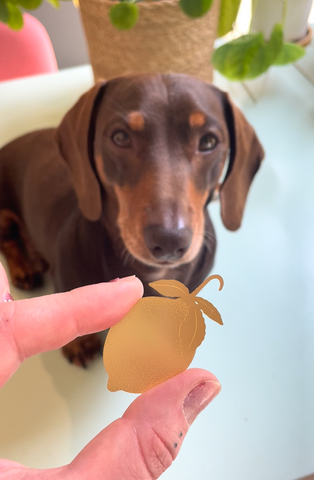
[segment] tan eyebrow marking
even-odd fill
[[[203,113],[199,112],[195,112],[191,114],[189,118],[189,123],[192,128],[195,127],[201,127],[205,124],[206,120],[205,116]]]
[[[135,111],[128,114],[127,121],[130,128],[134,131],[141,131],[144,129],[145,121],[143,116],[140,112],[136,111]]]

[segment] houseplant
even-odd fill
[[[301,58],[306,51],[301,47],[311,40],[311,30],[308,26],[307,22],[313,0],[252,0],[252,10],[251,21],[248,34],[240,36],[216,49],[212,57],[212,63],[216,69],[230,80],[237,81],[250,80],[266,72],[272,65],[279,66],[294,62]]]
[[[6,24],[11,28],[15,30],[20,30],[23,26],[23,18],[22,13],[23,9],[28,10],[34,10],[38,8],[41,4],[43,0],[0,0],[0,21]],[[47,0],[53,7],[58,8],[61,6],[59,0]]]
[[[210,60],[212,54],[217,33],[220,5],[220,0],[166,0],[120,1],[102,0],[79,0],[81,16],[87,40],[91,62],[96,79],[103,78],[109,79],[123,74],[144,72],[177,73],[184,73],[196,76],[210,82],[213,70]],[[199,9],[195,8],[195,4],[200,5]]]
[[[212,63],[216,69],[230,80],[241,81],[255,78],[265,72],[272,65],[285,65],[301,58],[305,52],[303,48],[296,43],[308,38],[310,30],[308,30],[307,21],[311,6],[313,0],[252,0],[252,13],[250,31],[247,35],[243,35],[224,44],[215,51],[211,59]],[[121,0],[111,8],[110,15],[112,23],[119,29],[130,29],[136,24],[138,17],[138,9],[134,0]],[[221,3],[217,36],[221,37],[229,33],[236,18],[241,2],[236,0],[226,0]],[[200,0],[180,0],[179,5],[186,14],[195,17],[203,15],[210,7],[211,2],[207,2]]]
[[[102,77],[109,78],[118,74],[141,69],[148,71],[176,71],[198,75],[210,81],[212,76],[212,66],[209,61],[218,31],[223,34],[231,29],[237,14],[241,0],[103,0],[80,0],[82,18],[89,47],[91,60],[96,78]],[[40,6],[43,0],[0,0],[0,21],[6,23],[13,29],[19,30],[23,25],[22,9],[32,10]],[[59,8],[60,0],[47,0],[54,8]],[[121,32],[121,30],[128,30],[135,26],[134,32]],[[102,67],[106,64],[110,65],[110,70]],[[104,45],[101,50],[98,45]],[[73,0],[76,4],[79,0]]]
[[[108,77],[139,70],[182,71],[200,76],[208,80],[211,79],[210,59],[217,70],[231,80],[241,81],[253,78],[263,73],[272,65],[283,65],[298,60],[304,53],[303,48],[289,41],[296,39],[285,34],[291,23],[295,26],[297,15],[303,19],[300,32],[306,32],[308,15],[312,0],[252,0],[252,16],[249,34],[227,41],[213,53],[213,45],[216,37],[222,37],[231,32],[242,0],[80,0],[81,12],[91,56],[95,77]],[[17,29],[21,28],[23,23],[20,7],[28,9],[37,8],[43,0],[0,0],[0,20]],[[111,65],[118,63],[117,69],[111,72],[101,66],[106,62]],[[56,8],[60,6],[59,0],[46,0]],[[177,30],[175,20],[180,16],[183,24]],[[158,11],[164,11],[162,19],[158,20]],[[196,64],[189,69],[188,64],[194,59]],[[270,20],[265,20],[264,13],[271,14]],[[161,54],[169,59],[160,63]],[[152,29],[152,24],[157,22],[157,30]],[[119,55],[122,59],[122,65],[119,65]],[[293,7],[297,7],[297,13],[293,12]],[[130,30],[137,32],[134,37]],[[163,36],[165,41],[158,44]],[[195,50],[190,50],[191,42]],[[139,65],[135,67],[138,59]]]
[[[140,71],[181,72],[199,76],[209,81],[212,77],[212,67],[209,63],[217,33],[220,4],[220,0],[127,0],[122,2],[106,0],[80,0],[80,11],[84,26],[95,78],[109,78],[121,74]],[[0,0],[0,19],[8,24],[11,28],[18,29],[22,27],[22,18],[20,7],[30,9],[38,7],[42,0]],[[221,0],[222,4],[221,12],[225,3],[239,4],[241,0]],[[55,7],[59,7],[59,0],[48,0]],[[137,22],[136,26],[130,32],[129,28]],[[231,17],[228,9],[228,17]]]
[[[43,0],[0,0],[0,21],[8,25],[13,29],[20,29],[23,25],[22,13],[21,9],[32,10],[36,9],[42,4]],[[110,15],[111,20],[116,27],[120,29],[128,29],[133,27],[138,19],[139,13],[137,2],[141,2],[143,0],[120,0],[117,2],[113,3]],[[227,30],[227,25],[231,27],[236,17],[241,0],[221,0],[219,25],[219,29]],[[192,18],[196,18],[205,14],[212,6],[214,0],[177,0],[183,12]],[[61,8],[60,0],[47,0],[54,8]],[[78,5],[80,0],[73,0],[74,4]]]

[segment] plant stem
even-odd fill
[[[253,18],[255,14],[259,0],[252,0],[251,9],[251,19],[249,28],[249,32],[251,32],[252,22],[253,22]]]
[[[223,288],[224,282],[221,276],[219,275],[211,275],[211,276],[204,280],[202,284],[197,287],[190,295],[191,296],[195,297],[210,281],[214,279],[218,279],[220,284],[219,291]]]
[[[283,8],[282,19],[281,24],[282,22],[282,27],[284,27],[286,21],[287,15],[287,11],[288,1],[286,0],[282,0],[283,4]]]

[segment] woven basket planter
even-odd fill
[[[192,19],[186,16],[179,7],[178,0],[145,1],[137,3],[140,11],[138,22],[133,29],[126,31],[119,31],[111,23],[109,17],[109,10],[116,2],[105,0],[80,0],[80,10],[88,45],[90,57],[95,79],[108,79],[127,74],[145,72],[176,73],[186,73],[211,82],[213,70],[210,62],[217,30],[220,0],[215,0],[211,10],[203,17],[196,19]]]

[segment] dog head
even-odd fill
[[[254,131],[241,112],[231,101],[227,94],[213,86],[191,77],[183,75],[157,75],[143,74],[123,77],[97,84],[83,96],[66,115],[57,130],[56,138],[62,155],[68,166],[82,214],[92,222],[102,218],[113,235],[120,238],[126,250],[139,261],[154,266],[166,265],[175,266],[189,262],[197,255],[204,241],[204,211],[215,190],[220,189],[221,214],[224,225],[231,231],[240,227],[249,188],[264,156],[263,150]],[[219,182],[227,160],[229,160],[226,176],[221,186]]]

